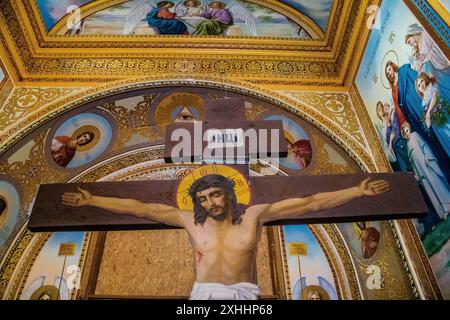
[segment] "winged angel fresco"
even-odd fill
[[[192,35],[241,35],[239,27],[234,25],[234,22],[243,22],[253,36],[257,36],[256,27],[256,19],[250,10],[236,0],[231,0],[226,3],[221,1],[212,1],[203,3],[199,0],[180,0],[176,4],[172,1],[159,1],[154,5],[148,1],[144,1],[139,3],[133,7],[127,17],[123,32],[126,35],[133,34],[135,28],[142,20],[146,21],[156,34],[169,35],[191,34]]]

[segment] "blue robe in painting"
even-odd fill
[[[429,146],[421,137],[417,132],[412,132],[409,140],[407,144],[413,163],[413,171],[416,177],[425,190],[436,212],[441,219],[445,219],[450,211],[450,187],[443,172],[440,167],[434,154]]]
[[[147,14],[147,21],[149,26],[157,29],[159,34],[167,34],[169,35],[184,34],[187,32],[187,28],[185,24],[181,21],[174,19],[164,19],[157,16],[161,8],[154,8]]]
[[[450,177],[450,155],[446,153],[432,127],[430,130],[425,130],[422,119],[422,100],[416,91],[415,82],[418,76],[418,73],[412,69],[410,64],[405,64],[399,68],[398,77],[398,103],[411,127],[412,131],[417,132],[427,143],[431,148],[436,156],[440,167],[449,181]]]

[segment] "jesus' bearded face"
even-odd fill
[[[228,203],[228,198],[226,192],[222,188],[216,187],[212,187],[210,188],[199,192],[198,191],[196,195],[201,205],[205,210],[209,216],[216,220],[223,220],[226,216],[227,210],[229,206]]]
[[[395,82],[397,77],[397,73],[396,73],[391,65],[388,65],[386,68],[386,75],[389,81],[389,82],[393,83]]]

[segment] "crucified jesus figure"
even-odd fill
[[[271,221],[295,218],[307,213],[338,207],[363,196],[375,196],[389,191],[389,183],[384,180],[371,181],[368,177],[358,185],[350,188],[329,192],[325,192],[301,198],[292,198],[273,203],[256,205],[248,207],[238,203],[234,188],[234,182],[226,177],[216,174],[210,174],[194,181],[189,190],[193,203],[194,211],[182,210],[168,205],[155,203],[145,203],[134,199],[94,196],[89,191],[78,188],[79,193],[65,192],[61,198],[62,204],[73,207],[90,206],[100,208],[118,214],[131,215],[174,226],[183,227],[188,233],[194,252],[196,279],[190,298],[195,300],[214,299],[232,300],[237,299],[258,299],[261,290],[256,284],[256,255],[263,225]]]

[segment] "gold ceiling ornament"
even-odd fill
[[[318,111],[324,116],[326,116],[364,148],[367,150],[371,149],[367,145],[356,114],[351,102],[350,97],[347,93],[341,92],[338,93],[322,92],[290,91],[279,91],[279,92],[295,99],[303,104],[308,106]]]
[[[259,115],[267,110],[266,108],[261,106],[256,103],[250,102],[248,107],[246,104],[245,109],[245,116],[246,120],[251,121],[255,120],[258,116]]]
[[[163,143],[164,137],[161,131],[154,126],[149,126],[148,112],[152,103],[160,94],[146,94],[142,96],[142,101],[139,102],[131,108],[120,105],[121,101],[116,101],[112,103],[107,103],[99,107],[100,108],[112,114],[119,128],[115,144],[112,151],[118,151],[124,148],[129,144],[133,137],[143,139],[148,139],[148,142],[157,143],[155,142]]]
[[[356,1],[335,0],[329,24],[329,29],[324,40],[316,41],[287,38],[215,37],[189,37],[183,36],[135,37],[111,36],[81,37],[49,36],[39,33],[41,21],[37,21],[31,0],[18,1],[6,0],[0,9],[0,26],[2,42],[7,44],[3,56],[10,62],[21,81],[70,83],[74,80],[93,83],[112,81],[132,77],[160,74],[175,77],[182,73],[190,74],[194,77],[226,72],[229,77],[253,82],[257,84],[289,86],[308,85],[337,87],[344,85],[353,53],[351,48],[358,41],[364,26],[362,22],[368,0]],[[270,1],[271,5],[282,5]]]
[[[217,89],[242,94],[265,101],[270,104],[277,106],[296,115],[320,130],[348,153],[364,171],[373,171],[375,167],[372,157],[355,139],[345,132],[326,116],[300,102],[285,95],[264,89],[258,86],[244,82],[214,77],[199,77],[194,79],[190,76],[180,76],[176,78],[162,80],[160,77],[141,78],[125,80],[77,93],[48,105],[41,109],[38,114],[33,114],[19,122],[2,136],[3,140],[0,149],[0,154],[4,152],[28,133],[64,113],[75,109],[100,98],[119,93],[146,88],[185,87],[195,87]]]
[[[32,87],[31,88],[23,87],[21,88],[15,88],[1,109],[0,116],[0,132],[4,131],[13,124],[20,122],[20,120],[25,118],[34,112],[38,111],[42,107],[55,102],[57,100],[79,92],[83,90],[82,88],[76,88]],[[5,141],[0,137],[0,144]]]
[[[25,267],[20,264],[24,262],[24,254],[33,250],[33,245],[36,246],[36,239],[40,237],[45,237],[46,233],[33,233],[29,231],[24,224],[16,236],[7,253],[0,262],[0,299],[7,300],[15,299],[15,292],[17,291],[20,281],[16,281],[14,275],[17,275],[17,270],[23,271]],[[12,285],[8,284],[12,283]]]
[[[360,171],[358,167],[349,161],[345,161],[345,164],[337,163],[333,162],[330,158],[325,146],[326,144],[337,153],[345,160],[345,156],[341,155],[341,152],[332,147],[327,141],[325,141],[324,137],[311,130],[312,138],[316,147],[314,150],[315,154],[313,155],[315,158],[313,165],[310,165],[308,172],[308,174],[313,175],[341,174],[356,173]]]
[[[28,154],[24,155],[24,161],[16,161],[15,158],[5,159],[0,163],[2,167],[20,186],[23,191],[23,196],[21,200],[22,206],[25,209],[31,204],[34,199],[35,194],[40,184],[63,180],[68,175],[56,170],[48,164],[44,152],[44,143],[47,134],[47,130],[44,130],[35,136],[31,143],[33,144],[29,150]],[[23,210],[21,218],[26,219],[25,210]]]

